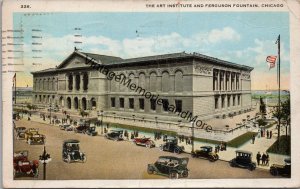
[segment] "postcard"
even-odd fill
[[[61,1],[3,0],[2,6],[2,121],[3,187],[8,188],[121,188],[154,188],[161,187],[172,188],[185,187],[189,188],[214,187],[299,187],[299,151],[298,144],[299,102],[300,77],[299,58],[300,9],[299,1],[287,0],[240,1],[170,0],[113,1],[103,0],[95,1],[89,0],[81,1],[67,0]]]

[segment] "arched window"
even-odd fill
[[[74,99],[74,109],[78,109],[78,98],[76,96]]]
[[[67,108],[70,109],[71,109],[71,98],[69,96],[67,99]]]
[[[87,102],[85,97],[83,97],[82,100],[82,109],[85,110],[87,109]]]
[[[80,90],[80,75],[78,74],[76,74],[75,79],[75,88],[77,91]]]
[[[129,74],[129,79],[131,79],[131,83],[135,83],[135,75],[132,73]],[[128,91],[129,91],[128,87],[127,90]]]
[[[145,74],[144,73],[140,73],[139,76],[138,84],[141,88],[145,89],[146,85],[145,86],[146,83],[145,78]]]
[[[175,72],[175,91],[178,92],[182,92],[183,90],[183,74],[182,72],[178,70],[178,71]]]
[[[93,110],[96,109],[96,102],[95,98],[91,98],[91,106]]]
[[[168,92],[170,88],[169,85],[170,87],[170,80],[169,73],[166,71],[165,70],[162,74],[162,92]]]
[[[150,75],[150,91],[152,92],[156,92],[157,90],[157,86],[158,88],[157,83],[157,74],[154,72],[153,71]]]

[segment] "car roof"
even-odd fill
[[[69,140],[65,140],[64,143],[64,144],[69,143],[80,143],[80,141],[75,139],[67,139]]]
[[[243,153],[252,154],[252,152],[244,150],[236,150],[236,153]]]
[[[180,158],[172,156],[159,156],[159,159],[163,159],[161,158],[167,159],[180,160],[181,160],[184,158]]]

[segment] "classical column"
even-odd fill
[[[82,93],[83,89],[84,77],[82,76],[84,76],[82,71],[81,73],[80,71],[80,90]]]
[[[220,70],[218,70],[217,73],[218,74],[217,77],[218,77],[217,82],[217,88],[216,89],[220,91],[221,90],[220,87]]]
[[[237,90],[236,85],[236,81],[237,73],[235,73],[234,76],[234,90]]]

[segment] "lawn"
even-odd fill
[[[248,132],[244,134],[235,138],[227,143],[228,146],[237,148],[244,144],[250,140],[252,139],[253,133],[256,137],[257,133],[255,132]]]
[[[267,152],[272,153],[286,155],[290,155],[290,146],[291,142],[290,140],[290,136],[289,136],[286,138],[285,134],[284,136],[280,136],[280,138],[279,149],[277,149],[278,140],[270,147],[269,148],[267,151]]]

